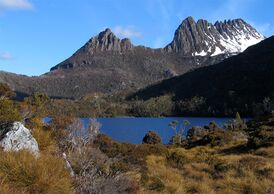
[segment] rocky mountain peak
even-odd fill
[[[88,52],[89,54],[93,54],[99,52],[109,51],[118,52],[123,52],[128,51],[133,49],[134,47],[128,38],[123,39],[121,40],[108,28],[105,29],[105,30],[101,32],[96,36],[91,38],[79,51],[80,52]]]
[[[264,39],[264,36],[257,32],[252,26],[247,23],[242,19],[235,19],[231,20],[217,21],[214,25],[210,23],[206,20],[200,19],[196,22],[192,17],[187,17],[181,24],[176,31],[172,42],[165,47],[165,51],[172,52],[182,53],[183,55],[196,56],[201,56],[210,55],[212,56],[220,54],[229,54],[238,53],[244,51],[248,47],[259,42]]]
[[[189,25],[190,26],[195,23],[195,21],[193,17],[190,16],[188,17],[187,18],[183,20],[181,25]]]
[[[109,40],[116,40],[118,39],[115,35],[111,30],[112,29],[106,28],[105,30],[101,32],[96,36],[98,40],[102,42],[103,43],[107,42]]]

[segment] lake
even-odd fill
[[[168,126],[169,123],[174,120],[178,120],[182,124],[183,120],[187,120],[190,121],[190,125],[185,128],[189,129],[193,126],[202,126],[207,125],[212,121],[216,122],[220,126],[222,126],[232,118],[215,118],[209,117],[211,118],[199,117],[176,117],[154,118],[134,118],[97,118],[97,121],[101,123],[102,125],[101,129],[101,133],[105,134],[117,141],[121,142],[125,142],[129,143],[136,144],[142,143],[142,140],[146,133],[151,130],[159,134],[162,139],[163,143],[168,143],[171,138],[174,134],[174,131],[170,128]],[[87,125],[89,118],[83,118],[82,120],[86,126]]]

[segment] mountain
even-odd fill
[[[109,93],[124,90],[136,90],[168,78],[183,74],[194,69],[218,63],[230,55],[236,52],[240,52],[244,49],[243,40],[245,40],[245,46],[253,44],[264,38],[256,30],[242,20],[239,19],[230,21],[218,22],[213,25],[204,20],[200,20],[196,23],[191,17],[187,17],[182,23],[176,31],[173,41],[164,48],[154,49],[142,46],[136,46],[131,43],[129,39],[119,39],[110,29],[106,29],[90,39],[85,45],[78,50],[70,57],[59,64],[51,68],[51,70],[43,75],[35,77],[22,76],[5,72],[0,72],[0,81],[7,83],[16,91],[23,96],[38,91],[47,93],[49,96],[57,98],[79,98],[90,93],[98,92]],[[232,49],[232,43],[235,48],[242,46],[239,50]],[[221,45],[227,40],[227,47]],[[216,53],[220,49],[220,54]]]
[[[241,19],[230,20],[222,22],[217,21],[214,25],[205,20],[200,19],[196,23],[192,17],[189,17],[183,21],[176,31],[174,38],[171,43],[166,46],[165,49],[168,52],[180,52],[186,55],[197,56],[203,56],[207,55],[216,56],[214,55],[229,53],[227,54],[235,53],[243,52],[246,48],[263,40],[265,37],[259,33],[250,25]]]
[[[175,102],[186,101],[191,99],[196,96],[205,98],[208,109],[208,107],[218,115],[229,115],[238,111],[245,115],[250,115],[253,103],[262,102],[264,98],[272,96],[274,92],[274,36],[272,36],[255,45],[250,47],[240,54],[226,59],[220,63],[210,66],[197,69],[180,76],[165,80],[159,83],[139,91],[129,98],[136,98],[145,100],[167,94],[173,94]]]

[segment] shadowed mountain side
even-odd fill
[[[207,105],[209,105],[217,109],[221,109],[226,107],[248,109],[253,103],[262,101],[266,96],[270,96],[274,91],[274,35],[258,44],[250,47],[242,53],[236,56],[229,58],[218,64],[207,67],[200,68],[191,72],[164,81],[139,91],[129,98],[147,99],[166,94],[174,94],[174,100],[190,99],[195,96],[200,96],[206,98]]]

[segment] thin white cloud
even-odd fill
[[[121,38],[138,38],[142,37],[142,33],[137,30],[136,30],[134,26],[125,26],[127,27],[120,26],[116,26],[113,28],[113,32],[118,36]]]
[[[28,0],[0,0],[0,8],[3,9],[16,9],[29,10],[33,9],[33,4]]]
[[[14,58],[12,54],[8,52],[3,52],[1,53],[0,54],[0,60],[12,60]]]

